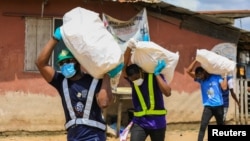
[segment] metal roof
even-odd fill
[[[197,12],[193,11],[180,7],[175,6],[167,3],[165,2],[153,3],[137,2],[135,5],[139,8],[146,7],[147,11],[160,14],[163,15],[165,15],[177,18],[183,21],[185,21],[185,19],[195,18],[200,20],[204,22],[204,21],[217,26],[231,30],[231,31],[240,32],[239,41],[238,39],[238,44],[245,47],[248,46],[249,49],[250,47],[250,31],[247,31],[236,27],[232,25],[232,21],[229,20],[231,19],[222,19],[215,16],[213,15],[215,14],[209,14],[201,12]],[[243,16],[248,16],[250,11],[245,11],[244,15],[240,15]],[[238,15],[237,17],[235,13],[235,18],[239,18],[240,17],[239,14],[243,11],[239,11]],[[232,15],[231,18],[233,17]]]
[[[202,14],[209,15],[219,18],[231,18],[236,19],[241,18],[250,17],[250,10],[226,10],[226,11],[225,10],[221,11],[197,11]]]

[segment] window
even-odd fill
[[[37,71],[37,68],[35,64],[35,59],[36,61],[37,57],[41,50],[49,39],[50,39],[51,35],[52,27],[52,23],[51,19],[39,18],[26,18],[25,21],[26,26],[25,29],[25,54],[24,71]]]
[[[40,52],[44,46],[52,36],[54,30],[58,27],[62,25],[62,19],[58,18],[35,18],[27,17],[25,20],[26,27],[25,28],[25,56],[24,71],[29,71],[33,72],[34,71],[38,71],[38,70],[35,64],[35,60],[36,60]],[[56,57],[62,48],[65,48],[63,41],[60,41],[55,48],[49,63],[57,70],[59,70],[59,69],[56,62]]]

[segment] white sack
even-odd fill
[[[61,32],[63,40],[65,44],[79,62],[86,70],[89,74],[96,78],[102,78],[104,74],[111,70],[123,61],[123,55],[121,50],[118,44],[104,26],[104,24],[99,17],[99,14],[89,10],[79,7],[77,7],[66,13],[63,17],[63,24],[61,27]]]
[[[162,73],[165,77],[168,83],[169,83],[172,81],[174,74],[175,69],[177,65],[179,58],[179,54],[178,52],[176,53],[171,52],[151,41],[147,42],[148,41],[139,41],[135,43],[134,44],[133,51],[131,57],[131,62],[136,64],[142,68],[145,71],[149,73],[154,73],[154,70],[158,62],[158,60],[165,60],[166,64],[166,66],[162,71]],[[128,41],[131,42],[131,41],[132,40]]]
[[[211,51],[204,49],[197,49],[196,55],[196,59],[207,72],[215,74],[221,74],[229,73],[233,72],[236,66],[236,63],[234,61],[230,60],[227,58],[223,56],[217,54]]]

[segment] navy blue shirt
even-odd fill
[[[86,99],[88,94],[89,88],[93,79],[93,77],[88,74],[84,74],[82,78],[78,80],[74,81],[72,81],[68,79],[68,83],[69,93],[71,101],[72,106],[74,110],[75,114],[77,118],[82,118],[83,116],[83,111],[86,104]],[[67,123],[70,119],[71,120],[68,109],[67,108],[63,91],[63,81],[65,77],[60,73],[58,72],[56,72],[51,82],[50,83],[52,86],[56,88],[61,97],[63,109],[64,109],[65,117]],[[104,123],[104,121],[102,117],[102,113],[100,108],[97,103],[97,101],[95,97],[96,93],[100,91],[102,80],[99,80],[95,90],[95,94],[93,99],[93,103],[91,109],[91,113],[89,119],[90,119]]]

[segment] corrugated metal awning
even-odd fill
[[[136,5],[141,8],[145,6],[149,14],[154,13],[150,15],[157,15],[158,18],[163,19],[164,19],[164,15],[165,16],[173,17],[180,20],[182,28],[186,28],[195,32],[196,31],[200,33],[219,38],[229,42],[234,42],[243,47],[248,47],[250,50],[250,31],[247,31],[233,26],[233,22],[229,19],[224,19],[217,17],[212,14],[203,13],[193,11],[180,7],[175,6],[162,1],[161,2],[152,4],[143,2],[137,2]],[[237,11],[239,12],[237,16],[241,15],[242,16],[248,16],[249,12],[248,10],[244,11]],[[243,14],[247,14],[248,15],[243,15]]]
[[[118,0],[120,2],[140,2],[153,3],[158,3],[162,1],[160,0]],[[113,0],[115,1],[117,0],[115,0]]]

